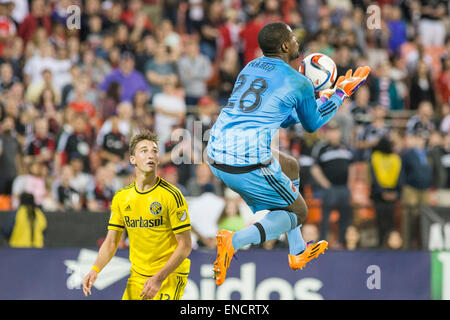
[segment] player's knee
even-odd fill
[[[308,214],[308,209],[306,203],[301,195],[300,194],[296,201],[292,204],[291,205],[289,209],[294,213],[296,214],[297,218],[297,225],[304,224],[306,221]]]
[[[304,224],[306,221],[308,215],[308,211],[307,206],[305,203],[304,206],[297,215],[297,225]]]

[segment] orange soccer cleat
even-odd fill
[[[301,269],[310,261],[315,258],[316,258],[325,251],[328,247],[328,241],[322,240],[315,243],[307,244],[306,248],[301,254],[297,255],[288,255],[289,262],[289,266],[294,270]]]
[[[227,269],[229,268],[230,262],[232,258],[236,251],[234,249],[232,243],[232,239],[234,232],[229,231],[225,230],[220,230],[216,236],[217,252],[217,257],[214,263],[214,271],[216,283],[217,285],[221,285],[224,281],[226,276]]]

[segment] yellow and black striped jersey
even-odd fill
[[[164,266],[175,249],[177,245],[175,234],[191,229],[188,207],[184,198],[179,189],[158,176],[157,181],[152,188],[144,192],[137,189],[135,183],[118,190],[113,198],[111,206],[111,215],[109,221],[108,229],[123,231],[125,227],[128,234],[130,251],[129,255],[133,270],[143,275],[153,275]],[[179,273],[188,273],[190,268],[190,260],[186,258],[174,272]]]

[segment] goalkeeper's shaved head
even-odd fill
[[[274,56],[278,56],[283,54],[287,54],[289,60],[293,60],[299,57],[298,48],[298,44],[296,41],[292,41],[293,34],[291,28],[283,22],[274,22],[266,25],[261,29],[258,35],[258,43],[264,55],[269,57]]]

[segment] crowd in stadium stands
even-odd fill
[[[298,158],[301,168],[301,191],[309,206],[308,222],[302,227],[305,240],[328,239],[334,249],[383,248],[420,248],[420,209],[421,205],[450,206],[450,25],[448,1],[432,0],[161,0],[13,0],[0,0],[0,210],[17,210],[23,193],[33,194],[35,204],[45,212],[74,210],[107,211],[116,189],[133,182],[133,169],[128,162],[127,145],[131,136],[142,129],[151,129],[159,135],[161,153],[160,176],[178,187],[189,200],[191,217],[197,246],[214,248],[214,235],[220,227],[238,231],[256,219],[239,197],[216,181],[202,157],[207,141],[207,134],[232,90],[236,76],[244,65],[261,54],[257,41],[257,33],[265,23],[283,21],[291,26],[301,44],[302,54],[321,52],[333,58],[340,76],[348,69],[363,65],[370,65],[373,73],[352,98],[346,101],[334,119],[317,133],[307,134],[299,125],[279,131],[278,148]],[[266,249],[287,245],[283,238],[263,244]],[[67,9],[74,4],[81,8],[78,29],[76,11]]]

